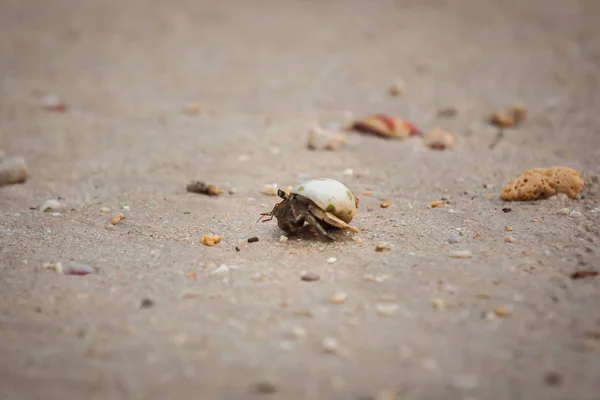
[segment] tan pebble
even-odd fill
[[[125,215],[122,213],[118,213],[114,215],[113,216],[110,221],[111,224],[113,225],[117,225],[121,220],[125,219]]]
[[[192,103],[185,105],[184,109],[183,110],[186,115],[193,116],[197,116],[201,114],[203,110],[202,104],[195,102],[197,103]]]
[[[484,292],[481,292],[477,294],[477,297],[481,299],[490,299],[491,297],[492,296],[488,293]]]
[[[65,208],[65,206],[55,199],[49,199],[41,203],[38,207],[38,211],[42,212],[55,211],[61,210]]]
[[[102,207],[100,210],[100,214],[106,214],[111,212],[111,209],[107,207]]]
[[[506,237],[505,235],[504,242],[509,243],[513,243],[515,240],[512,236],[508,235]]]
[[[223,238],[219,235],[203,235],[201,239],[201,243],[206,246],[214,246],[214,245],[219,243],[222,239]]]
[[[556,166],[548,168],[536,168],[524,171],[521,175],[514,179],[502,189],[501,198],[506,201],[524,201],[548,198],[548,197],[562,193],[566,194],[570,199],[575,199],[584,186],[584,182],[577,171],[571,168],[562,166]]]
[[[400,95],[404,93],[405,89],[405,82],[400,79],[398,79],[393,82],[391,86],[389,87],[388,92],[390,96],[395,97]]]
[[[264,184],[260,192],[266,195],[272,196],[276,196],[278,191],[278,185],[275,183],[271,184]]]
[[[460,259],[472,258],[472,253],[468,251],[460,250],[456,250],[458,251],[452,251],[448,257]]]
[[[358,244],[362,244],[363,240],[362,242],[362,238],[358,237],[354,237],[353,240],[354,242]]]
[[[510,310],[507,308],[503,306],[498,306],[500,307],[495,308],[494,313],[499,317],[505,317],[509,315],[510,315]]]
[[[279,238],[279,242],[283,243],[288,241],[288,237],[284,235],[281,235]]]
[[[513,127],[515,124],[515,120],[513,116],[509,114],[499,112],[495,112],[491,115],[490,119],[490,123],[497,126],[502,128]]]
[[[513,231],[513,228],[510,226],[505,226],[505,231]]]
[[[347,293],[343,292],[337,292],[333,294],[330,299],[334,304],[342,304],[346,302],[348,296]]]
[[[429,208],[435,208],[440,206],[443,205],[443,201],[439,200],[435,201],[433,201],[429,203]]]
[[[373,191],[369,189],[365,189],[363,193],[366,196],[371,196],[373,195]]]
[[[493,199],[494,198],[494,194],[488,193],[486,194],[484,194],[484,198],[488,199],[489,200]]]
[[[562,208],[558,210],[558,214],[565,215],[569,215],[570,211],[570,209],[568,208]]]
[[[0,187],[7,185],[20,184],[25,182],[29,179],[29,174],[25,160],[21,157],[13,157],[15,158],[4,159],[0,164]]]
[[[391,249],[391,245],[388,243],[380,243],[376,245],[375,250],[377,252],[382,252],[386,250],[390,250]]]
[[[332,337],[327,337],[323,339],[322,344],[322,349],[327,353],[333,354],[337,353],[341,350],[341,346],[340,342],[336,339]]]
[[[434,309],[438,309],[441,310],[446,308],[446,304],[444,300],[439,298],[435,298],[431,300],[431,304]]]
[[[398,296],[397,296],[393,294],[383,294],[382,296],[381,294],[380,301],[382,302],[389,303],[398,302],[399,300]]]
[[[570,217],[573,218],[582,218],[583,216],[584,215],[580,212],[575,210],[572,210],[569,214]]]
[[[375,308],[377,313],[380,315],[385,316],[390,316],[397,312],[399,308],[399,304],[389,303],[380,303],[382,304],[377,304]]]
[[[388,201],[384,201],[380,203],[380,207],[382,208],[386,208],[390,207],[391,203]]]
[[[426,133],[424,139],[426,145],[432,149],[437,150],[449,150],[453,149],[456,145],[456,139],[455,135],[440,128],[436,128]]]

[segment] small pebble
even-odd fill
[[[569,215],[570,213],[570,209],[568,208],[562,208],[558,210],[558,214],[565,215]]]
[[[380,243],[376,245],[375,250],[377,252],[382,252],[386,250],[390,250],[391,249],[391,245],[388,243]]]
[[[512,209],[507,207],[503,208],[502,207],[502,211],[505,213],[509,213],[508,212],[512,211]]]
[[[337,260],[337,258],[333,257],[331,257],[327,259],[327,263],[332,264],[336,262]]]
[[[213,184],[207,184],[203,182],[199,181],[194,181],[186,186],[186,190],[191,193],[203,194],[210,196],[220,196],[224,191]]]
[[[297,326],[292,329],[291,334],[292,337],[298,340],[300,340],[306,337],[307,334],[306,329],[300,326]]]
[[[49,199],[41,203],[38,207],[38,211],[43,212],[59,210],[61,210],[65,208],[65,206],[55,199]]]
[[[248,243],[254,243],[259,241],[259,238],[255,236],[253,237],[251,237],[247,239]]]
[[[462,241],[462,237],[460,236],[452,236],[445,240],[450,244],[454,244],[458,243]]]
[[[382,294],[380,298],[380,302],[389,303],[394,303],[399,301],[399,297],[393,294]]]
[[[214,245],[219,243],[222,239],[223,238],[219,235],[203,235],[201,239],[201,243],[206,246],[214,246]]]
[[[380,207],[382,208],[386,208],[390,207],[391,203],[388,201],[384,201],[380,203]]]
[[[4,160],[0,163],[0,187],[7,185],[20,184],[25,182],[29,177],[29,173],[24,158],[20,157],[17,157]]]
[[[504,242],[509,243],[513,243],[515,239],[512,236],[508,235],[506,237],[505,235]]]
[[[353,169],[349,168],[346,169],[341,173],[345,176],[351,177],[354,176],[354,172]]]
[[[505,231],[513,231],[513,228],[510,226],[505,226]]]
[[[341,348],[340,342],[336,339],[332,337],[325,337],[322,343],[322,348],[326,353],[335,354],[340,352]]]
[[[469,251],[462,250],[458,250],[456,251],[452,251],[449,256],[451,258],[464,259],[468,258],[472,258],[472,253]]]
[[[288,241],[288,237],[284,235],[281,235],[279,238],[279,242],[283,243]]]
[[[145,309],[153,307],[155,303],[151,299],[147,298],[146,298],[142,300],[140,306],[141,309]]]
[[[330,299],[334,304],[340,304],[344,303],[347,299],[347,293],[343,292],[337,292],[333,294]]]
[[[309,282],[316,281],[320,280],[320,276],[316,274],[311,272],[307,272],[301,276],[301,280]]]
[[[275,183],[271,184],[264,184],[260,192],[266,195],[272,196],[276,196],[278,191],[278,185]]]
[[[431,300],[431,305],[434,309],[438,309],[441,310],[446,308],[446,304],[445,301],[439,298],[435,298]]]
[[[197,116],[201,114],[203,109],[202,104],[197,102],[187,104],[183,107],[183,111],[185,115],[192,116]]]
[[[570,212],[569,215],[572,218],[579,218],[583,217],[583,214],[581,212],[574,210]]]
[[[375,308],[377,313],[382,316],[390,316],[397,312],[399,308],[399,304],[389,303],[379,303],[381,304],[377,304]]]
[[[121,213],[117,213],[111,218],[110,223],[113,225],[117,225],[121,220],[125,219],[125,215]]]
[[[68,110],[68,105],[57,96],[52,94],[48,94],[42,98],[42,103],[45,110],[64,113]]]
[[[380,283],[384,281],[387,277],[385,276],[374,276],[370,274],[365,274],[363,278],[365,282],[366,281],[369,282]]]
[[[435,208],[440,206],[443,205],[443,201],[439,200],[435,201],[433,201],[429,203],[429,208]]]
[[[255,385],[254,391],[263,394],[273,394],[277,392],[277,387],[273,384],[269,382],[260,382]]]
[[[549,385],[552,386],[559,386],[562,382],[563,378],[561,374],[557,373],[558,372],[551,371],[546,374],[544,378],[544,382]]]
[[[100,214],[106,214],[111,212],[111,209],[106,207],[102,207],[100,210]]]
[[[491,297],[492,296],[488,293],[484,292],[481,292],[477,294],[477,297],[481,299],[490,299]]]
[[[510,310],[507,308],[503,306],[498,306],[500,307],[495,308],[494,312],[496,316],[501,317],[505,317],[509,315],[510,315]]]
[[[404,81],[400,79],[396,79],[391,85],[388,90],[388,94],[393,97],[399,96],[400,95],[404,93],[406,85],[405,85]]]

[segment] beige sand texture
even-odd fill
[[[106,0],[0,1],[0,150],[6,158],[24,156],[30,176],[26,183],[0,187],[0,400],[61,399],[293,399],[596,400],[600,391],[600,277],[570,278],[575,271],[600,269],[600,184],[600,5],[598,1],[530,0],[391,1],[331,0],[192,1]],[[337,178],[360,197],[360,210],[352,222],[361,232],[333,232],[337,240],[328,244],[308,230],[282,241],[276,221],[256,223],[260,213],[271,210],[280,199],[260,193],[264,185],[295,186],[309,176]],[[419,136],[394,141],[350,131],[335,150],[308,150],[307,132],[315,123],[331,133],[356,118],[379,113],[402,117],[426,133],[437,126],[456,135],[455,149],[430,150]],[[561,165],[580,171],[585,185],[577,201],[564,195],[527,202],[502,202],[502,188],[524,170]],[[525,104],[528,118],[502,134],[488,122],[491,112]],[[218,186],[224,192],[215,197],[187,192],[186,186],[195,180]],[[40,213],[36,208],[50,198],[62,206]],[[404,81],[402,94],[390,97],[390,85]],[[222,238],[211,247],[200,243],[204,235]],[[438,109],[456,108],[454,117],[438,117]],[[64,275],[59,271],[87,272],[91,275]],[[125,218],[112,225],[111,218],[120,212]]]

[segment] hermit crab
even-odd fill
[[[358,200],[347,187],[338,181],[326,178],[320,178],[307,181],[293,188],[289,194],[279,189],[277,195],[284,200],[279,203],[269,212],[260,214],[259,221],[267,222],[276,217],[279,228],[288,233],[293,233],[307,223],[316,229],[318,233],[330,240],[336,240],[326,231],[325,227],[334,227],[358,232],[357,228],[349,224],[357,212]]]

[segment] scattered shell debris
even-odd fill
[[[344,134],[332,132],[324,129],[318,125],[315,124],[308,129],[307,148],[311,150],[327,150],[331,151],[336,150],[343,144],[347,143],[347,139]]]
[[[440,128],[436,128],[426,133],[424,138],[425,140],[425,144],[430,148],[436,150],[450,150],[455,148],[456,144],[456,136],[452,133]]]
[[[395,97],[399,96],[405,92],[406,85],[404,81],[400,78],[396,78],[392,83],[389,88],[388,90],[388,94],[393,97]]]
[[[65,208],[65,206],[56,199],[48,199],[41,203],[38,207],[38,211],[42,212],[55,211],[61,210]]]
[[[502,200],[509,201],[524,201],[548,198],[548,197],[562,193],[566,194],[570,199],[575,199],[584,186],[584,182],[577,171],[569,167],[561,166],[554,166],[549,168],[537,168],[526,170],[518,177],[514,179],[503,188],[501,196]]]
[[[15,157],[3,160],[0,164],[0,187],[8,185],[20,184],[26,182],[29,177],[29,174],[26,163],[24,158],[20,157]]]
[[[222,240],[222,236],[218,235],[203,235],[201,239],[201,243],[206,246],[213,246],[218,243]]]
[[[382,114],[374,114],[358,120],[351,125],[351,129],[360,132],[373,134],[384,138],[403,139],[408,137],[422,134],[420,130],[413,124],[403,119]]]
[[[278,191],[278,185],[275,183],[271,184],[265,184],[261,189],[261,193],[271,196],[276,196]]]
[[[508,128],[513,127],[519,124],[524,121],[527,117],[527,109],[523,106],[513,106],[506,112],[494,112],[490,117],[490,123],[501,128]]]
[[[56,273],[64,275],[74,275],[83,276],[91,274],[96,273],[96,269],[90,265],[77,263],[73,262],[69,262],[64,265],[60,262],[52,263],[44,263],[42,267],[46,269],[54,270]]]
[[[380,203],[380,207],[383,208],[387,208],[391,206],[391,203],[388,201],[383,201]]]
[[[395,303],[380,303],[376,305],[375,309],[377,313],[378,314],[382,316],[390,316],[394,314],[398,311],[399,307],[399,305]]]
[[[346,292],[338,291],[339,292],[335,292],[330,298],[331,302],[335,304],[341,304],[346,302],[348,295]]]
[[[336,262],[337,260],[337,258],[335,257],[331,257],[327,259],[327,263],[332,264]]]
[[[390,250],[391,249],[391,245],[388,243],[387,243],[383,242],[385,243],[380,243],[376,245],[375,250],[377,252],[382,252],[386,250]]]
[[[452,251],[449,256],[451,258],[464,259],[468,258],[472,258],[473,254],[469,251],[463,250],[455,250],[457,251]]]
[[[126,218],[124,214],[122,213],[116,213],[116,214],[112,216],[110,222],[112,225],[116,225],[122,220]]]
[[[207,195],[210,196],[220,196],[224,191],[213,184],[207,184],[201,181],[194,181],[186,186],[187,192]]]
[[[320,276],[318,274],[310,272],[308,272],[303,274],[302,273],[301,280],[304,281],[311,282],[320,280]]]

